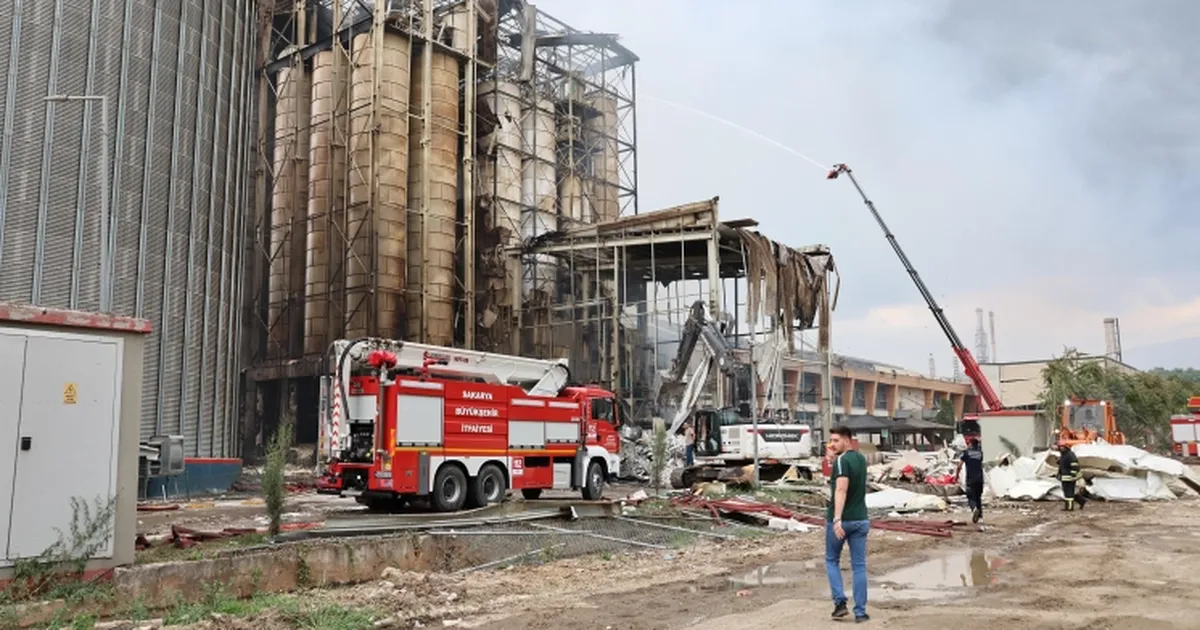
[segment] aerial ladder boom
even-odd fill
[[[827,175],[827,179],[837,179],[841,174],[845,174],[851,182],[883,232],[886,238],[913,281],[941,329],[951,343],[954,352],[962,364],[966,374],[971,380],[979,394],[986,411],[995,411],[1001,409],[1002,403],[988,381],[974,357],[958,336],[944,313],[907,257],[894,235],[889,229],[874,205],[856,179],[850,168],[844,164],[836,164]]]
[[[353,340],[337,340],[331,344],[329,354],[331,375],[322,378],[322,401],[319,407],[319,425],[322,429],[321,443],[323,452],[331,456],[347,446],[350,434],[342,423],[355,420],[342,417],[352,373],[356,368],[377,371],[381,381],[386,381],[389,371],[395,369],[411,370],[421,375],[472,379],[494,384],[520,385],[530,396],[557,397],[570,380],[567,358],[544,360],[377,338],[362,338]]]
[[[335,370],[343,384],[348,381],[351,365],[366,365],[370,362],[372,353],[379,352],[389,353],[389,365],[394,368],[415,370],[451,378],[471,378],[494,384],[514,384],[522,386],[530,396],[558,396],[571,378],[566,358],[545,360],[384,339],[368,338],[356,340],[337,340],[332,345],[332,355],[336,361]]]

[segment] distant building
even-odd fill
[[[1052,359],[1042,359],[1016,362],[988,363],[981,365],[984,374],[1001,399],[1004,408],[1032,408],[1038,406],[1038,398],[1044,389],[1043,372]],[[1085,355],[1078,359],[1083,362],[1094,362],[1101,363],[1107,368],[1113,368],[1129,374],[1139,372],[1134,367],[1110,357],[1097,355]]]

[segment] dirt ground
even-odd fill
[[[1162,504],[1090,504],[1084,512],[1064,513],[1057,504],[1042,503],[992,509],[983,532],[964,527],[950,540],[874,530],[870,536],[870,612],[873,626],[897,629],[959,629],[967,622],[991,629],[1017,628],[1138,630],[1195,628],[1200,607],[1191,603],[1190,587],[1200,585],[1200,576],[1192,569],[1200,558],[1200,531],[1190,527],[1200,513],[1200,500],[1184,500]],[[390,575],[386,581],[318,593],[320,597],[391,611],[397,627],[463,627],[503,630],[565,628],[619,630],[668,629],[725,630],[791,628],[813,624],[834,626],[822,558],[823,533],[816,531],[692,546],[685,549],[582,558],[455,576]]]
[[[991,506],[984,531],[961,526],[950,540],[875,530],[870,534],[869,569],[871,580],[869,610],[873,626],[898,629],[959,629],[965,621],[991,629],[1019,628],[1140,630],[1197,628],[1200,607],[1191,603],[1190,587],[1199,586],[1200,530],[1191,526],[1200,515],[1200,500],[1192,498],[1166,503],[1090,503],[1085,511],[1064,513],[1056,502]],[[714,630],[788,628],[813,624],[838,626],[828,618],[832,609],[823,564],[823,531],[810,531],[701,543],[678,549],[594,555],[460,575],[392,573],[375,582],[348,588],[315,590],[301,594],[301,598],[377,611],[389,619],[377,627],[459,627],[503,630],[563,628],[617,630],[683,629]],[[139,514],[143,531],[158,531],[172,523],[215,528],[262,520],[261,505],[232,500],[170,512]],[[293,501],[293,520],[321,520],[327,513],[356,509],[354,502],[304,494]],[[269,616],[247,621],[255,630],[275,630]],[[226,618],[217,625],[232,628],[237,624]],[[848,558],[844,558],[847,590],[849,595]],[[949,515],[962,520],[964,511]]]

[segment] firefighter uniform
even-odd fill
[[[1064,511],[1073,511],[1077,503],[1081,510],[1087,502],[1081,487],[1077,495],[1077,484],[1082,478],[1080,472],[1080,466],[1077,458],[1070,447],[1065,445],[1059,445],[1059,469],[1058,474],[1065,500]]]

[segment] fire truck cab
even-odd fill
[[[318,491],[354,497],[372,509],[383,509],[417,498],[427,500],[436,511],[451,511],[501,502],[511,490],[520,490],[527,499],[536,499],[546,489],[576,489],[588,500],[601,499],[604,485],[619,472],[618,406],[614,394],[598,387],[568,386],[567,360],[539,360],[389,340],[336,341],[331,349],[332,373],[322,380],[321,449],[327,463],[318,483]]]

